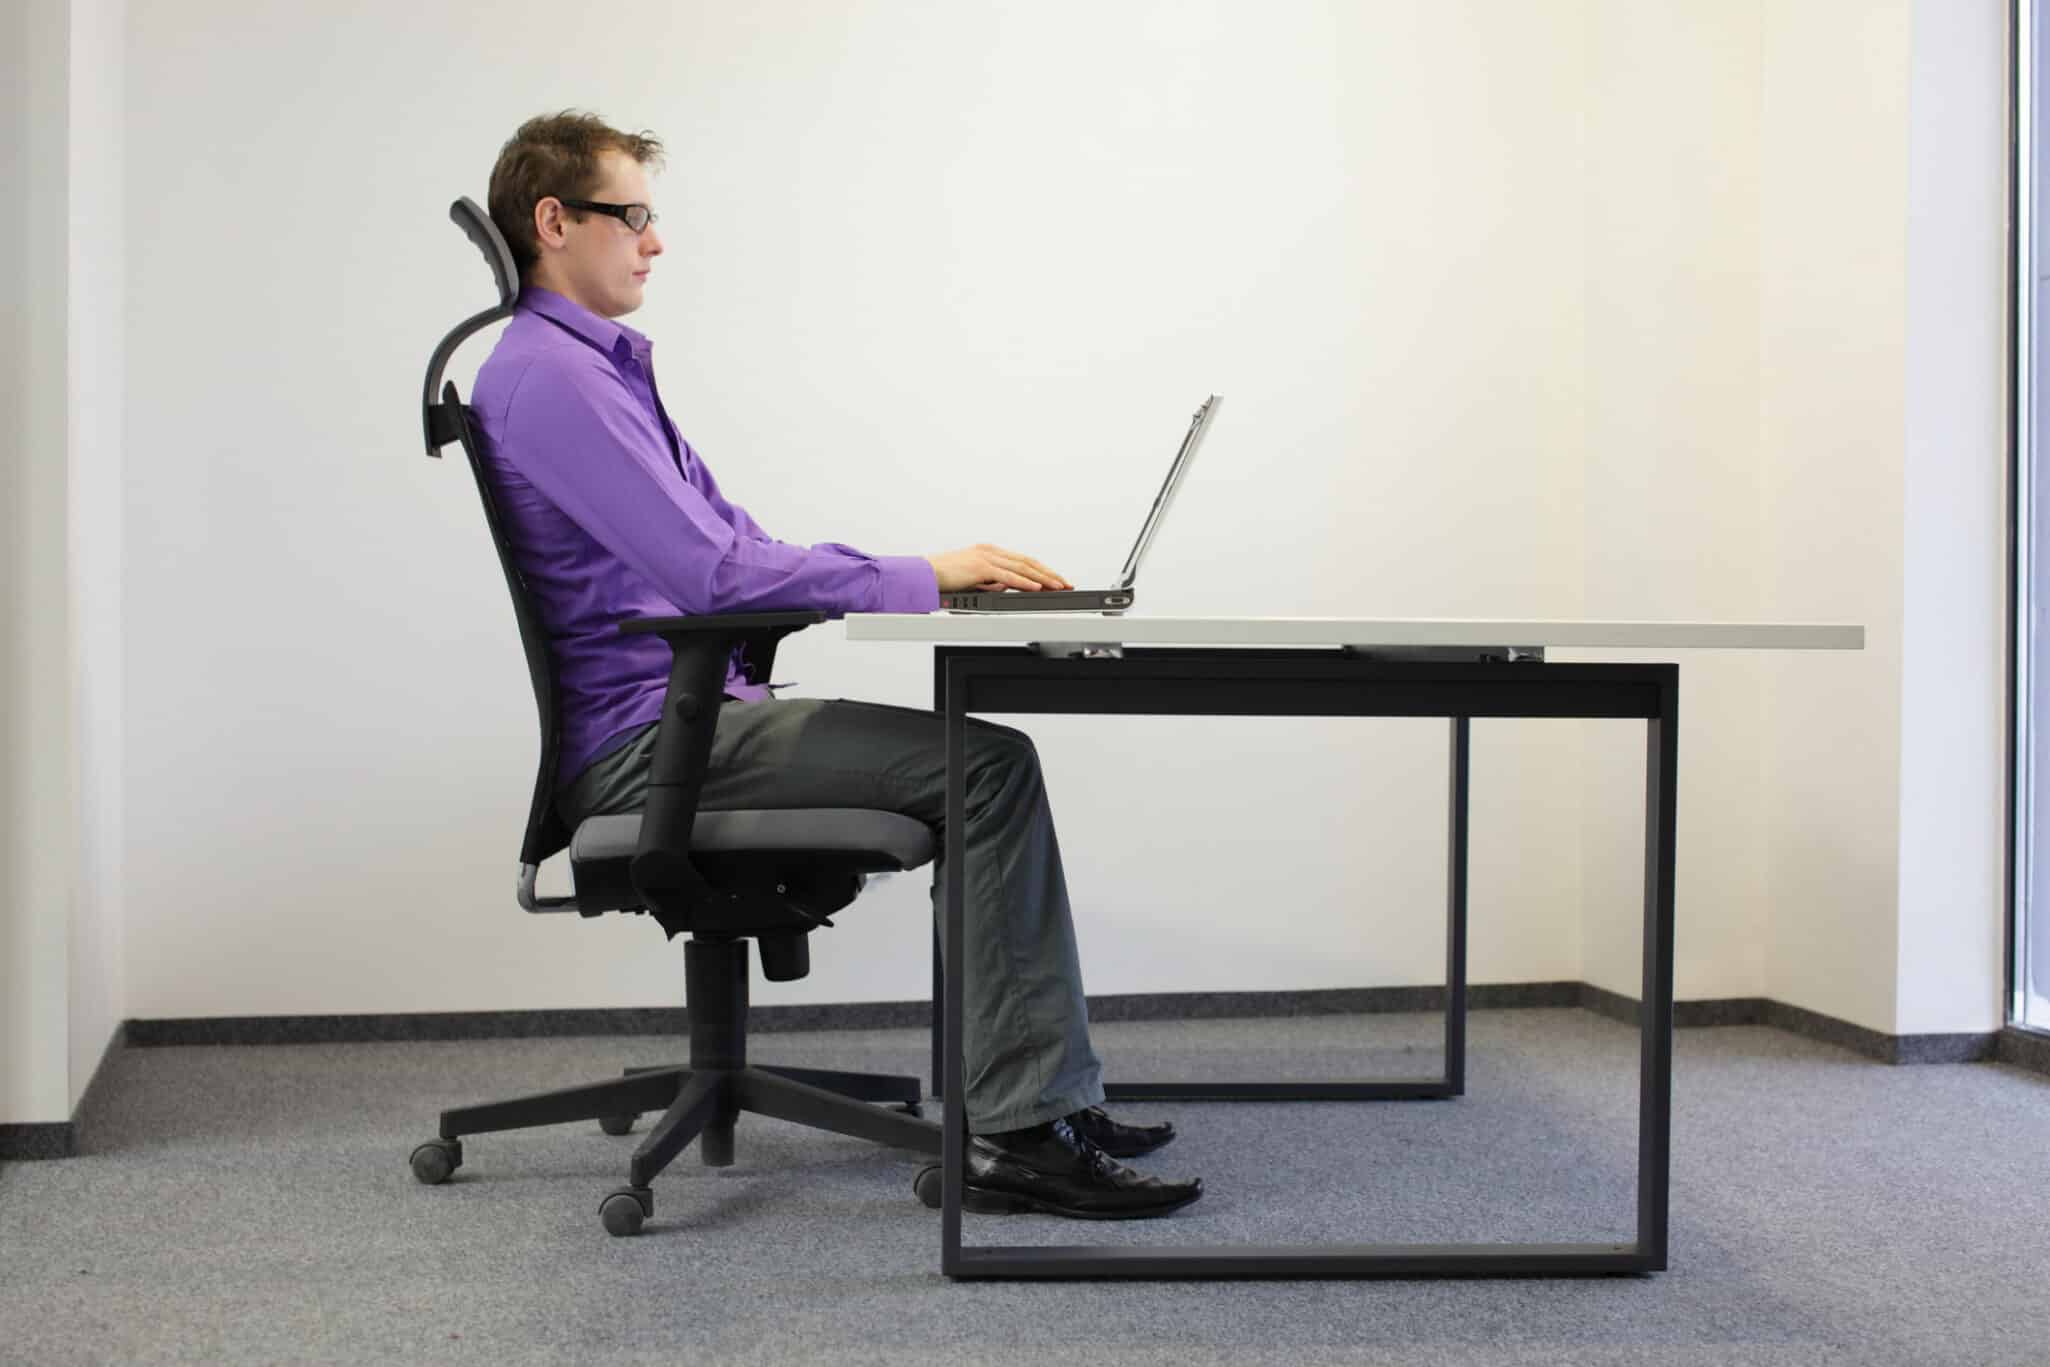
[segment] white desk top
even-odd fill
[[[848,614],[844,619],[847,639],[939,643],[1037,643],[1274,646],[1491,646],[1636,649],[1859,650],[1865,643],[1861,625],[1809,623],[1570,621],[1469,619],[1362,619],[1319,617],[1155,617],[1139,614],[1108,616],[1090,613],[1016,612],[969,614],[938,612],[930,614]]]

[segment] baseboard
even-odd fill
[[[1997,1061],[2041,1074],[2050,1075],[2050,1033],[2011,1027],[1999,1032],[1996,1056]]]
[[[2000,1056],[2003,1032],[1947,1034],[1891,1035],[1823,1014],[1766,998],[1737,998],[1676,1001],[1673,1014],[1676,1029],[1734,1025],[1763,1025],[1847,1049],[1862,1056],[1890,1064],[1952,1063],[1990,1061]],[[1639,1000],[1589,985],[1583,985],[1583,1006],[1634,1026],[1638,1021]]]
[[[357,1015],[316,1015],[135,1020],[128,1023],[127,1042],[132,1047],[434,1041],[480,1039],[681,1034],[688,1029],[687,1014],[681,1007]],[[1444,1010],[1448,992],[1443,986],[1261,992],[1119,994],[1088,997],[1092,1021],[1187,1020],[1258,1016],[1411,1012]],[[848,1029],[918,1028],[929,1024],[932,1009],[926,1000],[840,1004],[751,1006],[748,1029],[754,1033]],[[1468,988],[1469,1009],[1579,1006],[1584,985],[1573,982],[1474,985]]]
[[[76,1121],[58,1122],[0,1124],[0,1161],[29,1161],[72,1157],[77,1152]]]
[[[519,1011],[239,1017],[131,1020],[116,1028],[70,1122],[0,1125],[0,1161],[63,1158],[82,1152],[116,1054],[124,1048],[219,1045],[260,1045],[683,1034],[689,1025],[683,1007]],[[1673,1010],[1676,1029],[1759,1024],[1834,1045],[1887,1064],[1998,1062],[2050,1076],[2050,1035],[2016,1028],[1984,1033],[1893,1036],[1765,997],[1677,1001]],[[1272,992],[1156,993],[1091,996],[1088,1002],[1091,1020],[1105,1022],[1443,1011],[1449,993],[1442,985]],[[931,1019],[928,1001],[754,1006],[749,1017],[750,1032],[924,1027]],[[1470,1010],[1580,1007],[1635,1026],[1639,1001],[1580,981],[1469,985]]]
[[[107,1093],[106,1081],[112,1071],[110,1064],[118,1052],[126,1047],[129,1024],[125,1022],[115,1028],[69,1121],[25,1124],[0,1124],[0,1161],[29,1161],[70,1157],[84,1151],[91,1120]]]
[[[1676,1029],[1768,1024],[1767,1011],[1774,1003],[1762,998],[1676,1000],[1674,1004],[1674,1022]],[[1633,1026],[1639,1023],[1639,1000],[1584,983],[1577,984],[1580,994],[1577,1004],[1597,1013]]]
[[[579,1036],[637,1036],[685,1033],[689,1024],[683,1007],[349,1015],[320,1015],[131,1020],[116,1030],[70,1122],[0,1125],[0,1160],[60,1158],[79,1153],[113,1055],[122,1048],[183,1046],[436,1041]],[[1997,1061],[2050,1076],[2050,1035],[2010,1028],[1998,1032],[1893,1036],[1765,997],[1678,1001],[1673,1011],[1676,1029],[1759,1024],[1840,1047],[1887,1064]],[[1100,1022],[1443,1011],[1449,993],[1442,985],[1280,992],[1160,993],[1106,995],[1089,997],[1090,1018]],[[750,1011],[749,1030],[760,1033],[846,1029],[919,1028],[929,1024],[931,1008],[925,1000],[831,1005],[760,1005]],[[1469,985],[1469,1010],[1580,1007],[1635,1026],[1639,1000],[1578,981]]]
[[[680,1034],[688,1028],[683,1007],[240,1017],[138,1020],[126,1023],[126,1046],[254,1045]],[[1768,998],[1693,999],[1675,1003],[1675,1028],[1766,1025],[1892,1064],[2001,1061],[2032,1068],[2050,1048],[2050,1038],[2017,1031],[1893,1036]],[[1088,1010],[1093,1021],[1191,1020],[1257,1016],[1443,1011],[1448,993],[1442,985],[1268,992],[1156,993],[1091,996]],[[750,1031],[763,1032],[922,1027],[931,1019],[925,1000],[844,1004],[756,1005],[750,1013]],[[1580,1007],[1635,1025],[1639,1001],[1580,981],[1469,985],[1468,1003],[1471,1010]]]

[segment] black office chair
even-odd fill
[[[452,382],[436,393],[448,358],[468,335],[512,313],[519,283],[511,252],[486,213],[465,196],[451,205],[451,216],[482,252],[496,279],[500,303],[458,324],[436,347],[426,374],[422,411],[428,456],[455,439],[467,454],[511,595],[535,693],[541,734],[540,761],[521,851],[517,899],[528,912],[650,913],[671,938],[685,932],[689,1065],[628,1069],[621,1079],[442,1112],[439,1136],[414,1149],[411,1169],[422,1184],[443,1183],[463,1163],[463,1135],[595,1119],[607,1134],[626,1134],[644,1111],[664,1114],[631,1159],[629,1182],[601,1202],[601,1222],[614,1235],[636,1234],[654,1210],[650,1182],[695,1138],[706,1166],[732,1164],[736,1116],[743,1110],[937,1156],[941,1128],[919,1117],[919,1079],[747,1063],[748,937],[757,941],[765,978],[788,982],[809,973],[808,935],[856,897],[869,873],[915,869],[936,853],[932,830],[901,814],[859,808],[697,812],[730,656],[739,646],[753,678],[767,679],[780,638],[826,618],[816,611],[642,619],[622,624],[622,632],[659,634],[674,654],[643,813],[592,817],[568,831],[554,809],[558,750],[556,691],[548,643],[511,550],[483,468],[475,427]],[[568,847],[575,895],[539,898],[534,883],[542,860]]]

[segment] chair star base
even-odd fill
[[[745,940],[709,940],[699,937],[686,944],[691,1049],[689,1065],[628,1069],[621,1078],[442,1112],[438,1139],[417,1147],[412,1158],[416,1178],[430,1186],[446,1180],[463,1161],[463,1136],[596,1119],[608,1134],[626,1134],[641,1114],[660,1111],[661,1117],[630,1159],[628,1186],[610,1193],[601,1204],[601,1218],[609,1233],[636,1234],[653,1211],[652,1180],[695,1140],[706,1166],[728,1166],[735,1160],[735,1125],[741,1113],[752,1113],[935,1156],[940,1153],[941,1127],[916,1113],[924,1088],[918,1077],[751,1064],[746,1059],[747,947]],[[893,1103],[908,1114],[882,1108]]]

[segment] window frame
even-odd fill
[[[2032,637],[2029,630],[2036,545],[2034,474],[2037,466],[2035,363],[2039,340],[2035,302],[2041,184],[2050,174],[2040,161],[2050,143],[2042,124],[2045,100],[2035,87],[2039,74],[2049,67],[2038,50],[2045,0],[2014,0],[2010,16],[2009,384],[2008,518],[2007,827],[2009,833],[2005,928],[2006,1021],[2008,1028],[2050,1033],[2050,1019],[2030,1021],[2030,885],[2035,858],[2033,737],[2029,707],[2034,690]]]

